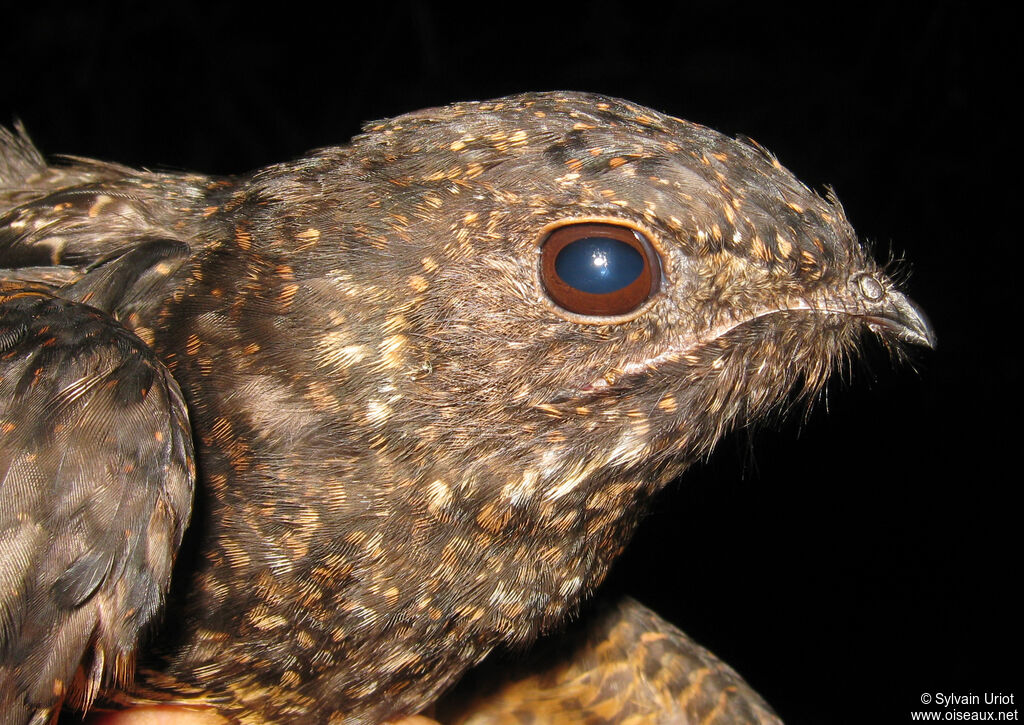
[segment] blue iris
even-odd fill
[[[555,261],[555,270],[558,276],[572,288],[591,294],[608,294],[625,288],[640,276],[644,268],[644,257],[634,248],[628,244],[614,239],[602,237],[588,237],[568,244],[558,254]]]

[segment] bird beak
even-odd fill
[[[865,316],[869,328],[876,331],[882,328],[893,333],[902,341],[931,348],[936,347],[937,337],[924,312],[904,295],[891,288],[880,301],[869,304]]]

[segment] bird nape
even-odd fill
[[[795,394],[811,396],[869,329],[891,347],[934,340],[925,319],[861,247],[838,202],[808,190],[762,148],[621,100],[579,93],[539,93],[424,110],[370,125],[348,144],[234,178],[150,172],[75,157],[47,163],[20,129],[0,139],[0,724],[48,722],[63,708],[173,702],[210,706],[232,721],[376,723],[425,710],[497,646],[522,649],[559,626],[600,583],[654,494],[734,427],[749,424]],[[504,689],[486,684],[438,707],[451,720],[482,722],[562,711],[591,722],[617,722],[646,713],[685,713],[699,720],[719,708],[734,722],[775,722],[770,709],[732,671],[634,601],[610,605],[569,645],[531,662],[566,676],[529,677]]]

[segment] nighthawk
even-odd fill
[[[600,583],[656,492],[712,447],[725,431],[755,420],[795,394],[812,395],[869,330],[891,346],[933,341],[924,317],[865,252],[836,199],[811,192],[757,145],[617,99],[577,93],[537,93],[430,109],[369,125],[349,143],[238,177],[149,172],[73,157],[46,162],[20,130],[0,139],[0,724],[48,723],[62,707],[163,702],[210,706],[234,722],[375,723],[422,711],[496,647],[522,648],[559,625]],[[604,615],[570,657],[567,697],[540,695],[533,715],[510,694],[491,697],[492,722],[541,721],[559,711],[567,722],[684,721],[685,716],[769,722],[773,716],[737,676],[638,604],[627,601]],[[533,684],[558,689],[555,674]]]

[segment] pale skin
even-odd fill
[[[227,721],[209,709],[196,709],[162,706],[144,707],[113,713],[100,714],[89,719],[86,725],[225,725]],[[389,723],[388,725],[440,725],[436,721],[422,716],[414,716]]]

